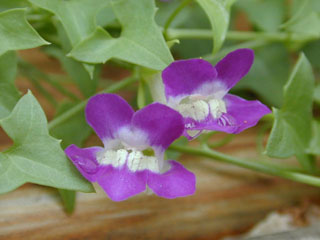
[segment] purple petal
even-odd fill
[[[133,127],[135,127],[141,130],[148,135],[149,144],[152,146],[159,146],[165,149],[176,139],[182,135],[184,128],[183,119],[181,115],[176,111],[170,108],[165,105],[158,103],[153,103],[136,112],[133,117],[132,122]]]
[[[191,172],[186,169],[180,163],[170,160],[171,168],[168,172],[162,174],[158,174],[151,172],[149,172],[147,181],[148,185],[153,191],[156,194],[161,197],[172,199],[173,198],[182,197],[194,194],[196,187],[195,185],[196,183],[195,175]]]
[[[232,88],[236,83],[248,73],[253,63],[254,58],[254,54],[253,50],[249,49],[239,49],[230,53],[226,56],[220,61],[219,61],[215,67],[218,73],[218,79],[225,84],[228,90]]]
[[[236,95],[227,94],[224,99],[226,103],[227,111],[227,113],[231,116],[232,116],[235,121],[235,126],[236,124],[237,128],[233,133],[238,133],[248,128],[255,126],[262,117],[267,114],[271,113],[271,110],[266,106],[259,101],[258,100],[252,101],[248,101],[239,97],[235,96]]]
[[[217,73],[214,67],[208,62],[202,59],[191,59],[187,60],[181,60],[175,61],[168,66],[167,68],[163,70],[162,75],[163,82],[165,86],[165,92],[167,100],[171,97],[175,98],[175,97],[179,96],[181,97],[196,93],[196,90],[201,88],[204,84],[212,82],[216,79]]]
[[[101,147],[97,147],[83,148],[84,149],[79,148],[75,145],[70,145],[65,149],[65,153],[73,163],[82,175],[88,180],[94,183],[97,179],[98,174],[100,169],[98,163],[96,159],[96,153],[102,150],[102,148]]]
[[[128,169],[126,165],[122,166],[124,167],[119,168],[115,168],[111,166],[104,167],[101,174],[99,174],[98,181],[99,185],[103,188],[107,195],[114,201],[121,201],[125,200],[130,197],[140,193],[146,190],[146,184],[147,178],[146,171],[132,172]]]
[[[129,125],[134,112],[130,105],[123,99],[119,96],[114,94],[99,94],[90,98],[87,105],[85,110],[86,116],[87,121],[97,134],[102,140],[110,139],[114,139],[114,133],[120,128],[124,126]]]

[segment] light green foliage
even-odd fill
[[[0,119],[5,117],[10,114],[11,111],[17,102],[19,98],[19,93],[15,87],[14,82],[17,70],[17,62],[15,53],[11,51],[10,51],[0,56]]]
[[[264,31],[268,31],[272,32],[277,31],[282,22],[284,21],[286,12],[286,4],[285,0],[241,0],[236,2],[235,6],[246,12],[251,22],[259,29]]]
[[[303,49],[303,51],[306,55],[307,57],[310,61],[313,67],[319,71],[320,71],[320,62],[319,58],[320,54],[320,40],[316,40],[316,41],[311,42],[306,45]]]
[[[307,151],[309,153],[315,155],[320,155],[320,122],[317,120],[313,120],[312,125],[312,138],[310,142],[310,145]]]
[[[233,90],[244,89],[251,89],[260,96],[261,96],[265,103],[267,103],[273,106],[280,107],[282,103],[283,93],[283,88],[289,75],[289,55],[285,47],[281,44],[272,44],[255,50],[255,56],[254,63],[249,73],[237,84]]]
[[[26,182],[30,182],[42,185],[71,190],[76,190],[86,192],[92,192],[93,188],[91,184],[85,180],[72,164],[66,157],[60,146],[60,141],[50,136],[48,132],[46,117],[40,105],[30,92],[21,98],[11,113],[7,118],[1,120],[0,123],[3,129],[14,142],[13,146],[4,152],[0,154],[0,193],[4,193],[13,190]]]
[[[27,7],[29,5],[27,0],[1,0],[0,3],[0,12],[11,9],[12,8],[20,8]]]
[[[87,37],[94,31],[97,25],[96,22],[96,16],[100,10],[104,8],[108,5],[108,1],[102,0],[73,0],[69,1],[53,0],[28,0],[32,3],[38,6],[51,12],[57,16],[61,23],[70,41],[72,47],[74,46]],[[92,79],[94,72],[94,66],[87,64],[83,64],[86,70]]]
[[[78,60],[91,63],[103,63],[112,58],[116,58],[122,60],[147,67],[152,69],[161,70],[167,66],[173,59],[160,30],[154,20],[155,10],[154,1],[146,0],[119,0],[110,2],[114,13],[115,14],[122,27],[121,37],[117,38],[114,38],[105,30],[99,27],[96,30],[90,37],[83,41],[76,47],[73,50],[70,55]]]
[[[284,101],[281,109],[273,109],[275,120],[267,145],[266,151],[269,156],[273,157],[286,158],[295,154],[302,164],[307,164],[305,159],[307,158],[306,151],[308,147],[311,136],[312,103],[313,99],[314,83],[314,78],[311,66],[305,56],[301,54],[287,83],[284,88]]]
[[[96,67],[94,70],[93,74],[93,78],[91,80],[89,73],[87,72],[82,64],[72,59],[65,56],[65,52],[61,49],[57,47],[49,46],[45,51],[50,55],[58,59],[62,65],[64,69],[77,85],[82,93],[85,97],[89,97],[93,95],[96,91],[97,86],[98,82],[98,75],[100,67]]]
[[[66,121],[52,129],[50,129],[50,134],[54,137],[58,139],[62,139],[62,147],[65,148],[69,145],[74,144],[78,146],[82,146],[84,141],[87,139],[91,132],[91,129],[86,122],[84,114],[84,112],[83,111],[76,114]],[[64,103],[58,108],[57,113],[55,117],[59,117],[62,114],[70,109],[76,105],[75,103],[65,102],[67,103]]]
[[[108,1],[104,0],[70,0],[66,1],[56,0],[28,0],[32,3],[55,14],[61,22],[69,38],[72,45],[74,45],[78,43],[85,38],[95,30],[96,26],[96,16],[100,9],[108,5]]]
[[[227,32],[229,24],[230,18],[230,11],[231,5],[236,1],[234,0],[197,0],[197,1],[203,9],[207,15],[210,21],[212,29],[214,45],[213,49],[213,53],[216,53],[221,47],[225,39]]]
[[[0,55],[1,55],[8,51],[13,50],[17,50],[33,48],[44,45],[49,43],[42,39],[39,35],[26,20],[25,15],[25,9],[13,9],[0,13]]]
[[[304,40],[312,39],[320,37],[320,0],[294,0],[292,4],[291,17],[288,22],[283,25],[283,28],[288,32],[292,33],[294,37],[298,37],[306,39]]]

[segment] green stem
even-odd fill
[[[49,130],[50,130],[69,119],[76,114],[83,110],[88,100],[87,98],[72,108],[60,115],[56,118],[49,122],[48,126]],[[102,93],[111,93],[119,90],[131,84],[137,80],[136,76],[131,76],[114,84],[103,90],[99,92]]]
[[[273,42],[299,41],[302,41],[316,39],[318,39],[313,36],[295,35],[293,36],[292,34],[283,32],[275,32],[271,33],[267,32],[259,32],[237,31],[229,31],[226,36],[226,39],[231,40],[239,40],[244,41],[244,40],[248,41],[253,40],[261,40]],[[176,38],[181,39],[212,39],[212,31],[209,29],[177,29],[171,28],[167,30],[167,35],[171,40]]]
[[[167,31],[171,24],[175,18],[181,11],[181,10],[189,4],[192,0],[185,0],[181,2],[181,3],[173,12],[169,17],[166,22],[164,26],[163,32],[164,36],[168,41],[169,39],[167,33]]]
[[[184,153],[200,156],[207,157],[219,161],[232,164],[241,167],[263,173],[284,178],[298,182],[304,183],[315,186],[320,187],[320,178],[313,176],[293,171],[288,170],[274,166],[267,165],[259,162],[246,160],[234,157],[206,148],[198,149],[193,147],[174,145],[170,145],[169,149],[178,151]]]
[[[218,141],[214,142],[210,144],[209,142],[208,145],[211,148],[217,148],[222,146],[232,141],[235,136],[234,134],[228,134],[227,136]]]

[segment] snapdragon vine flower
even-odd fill
[[[195,190],[195,178],[194,174],[187,170],[179,163],[175,161],[164,161],[164,152],[173,141],[182,135],[184,127],[182,116],[174,110],[160,103],[154,103],[136,112],[134,112],[130,105],[120,97],[114,94],[100,94],[91,98],[87,104],[85,112],[87,121],[103,142],[104,147],[92,147],[81,149],[74,145],[70,145],[65,151],[67,155],[85,178],[92,182],[97,182],[104,190],[111,199],[115,201],[121,201],[146,190],[146,184],[156,195],[166,198],[172,198],[181,197],[193,194]]]
[[[172,63],[162,72],[162,77],[164,85],[165,95],[167,101],[167,105],[180,112],[184,116],[185,128],[184,135],[190,139],[196,137],[204,130],[212,130],[221,131],[229,133],[238,133],[257,124],[261,117],[271,112],[270,109],[258,101],[248,101],[227,92],[243,77],[247,74],[250,69],[254,59],[254,52],[250,49],[239,49],[230,53],[220,61],[214,67],[208,62],[202,59],[179,60]],[[194,136],[190,136],[190,132],[194,132],[198,132]]]

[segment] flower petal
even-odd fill
[[[193,130],[209,130],[220,131],[228,133],[236,134],[248,128],[255,126],[262,116],[271,113],[270,109],[259,101],[248,101],[234,95],[228,94],[224,98],[226,105],[227,113],[222,114],[218,119],[213,118],[210,113],[207,118],[201,121],[196,121],[191,118],[184,118],[185,125],[185,129],[183,135],[187,137],[190,140],[194,139],[197,135],[193,137],[188,134],[188,131]]]
[[[271,113],[271,110],[266,106],[259,101],[258,100],[252,101],[248,101],[237,96],[229,94],[227,94],[224,99],[226,102],[227,109],[227,113],[232,116],[235,121],[235,126],[236,124],[237,128],[233,133],[238,133],[248,128],[255,126],[262,117],[267,114]]]
[[[148,173],[148,178],[147,182],[149,187],[153,190],[154,193],[161,197],[172,199],[173,198],[182,197],[194,194],[196,188],[195,183],[196,185],[196,179],[194,174],[183,167],[183,165],[175,161],[169,161],[171,166],[170,170],[162,174],[159,174],[151,172]]]
[[[122,98],[120,96],[113,94],[99,94],[90,98],[87,105],[85,110],[87,122],[95,131],[102,141],[106,141],[114,138],[114,133],[119,129],[124,126],[129,125],[134,112],[130,105]]]
[[[98,147],[83,148],[79,148],[75,145],[69,145],[65,150],[66,154],[76,167],[83,176],[88,180],[94,183],[97,179],[98,174],[100,169],[99,165],[96,159],[96,153],[102,150],[104,148]]]
[[[122,201],[126,199],[142,192],[146,190],[146,183],[147,179],[145,171],[131,172],[126,165],[120,168],[116,168],[109,166],[104,167],[101,173],[98,178],[98,183],[104,190],[109,197],[114,201]]]
[[[219,61],[215,67],[218,73],[218,79],[225,84],[228,90],[232,88],[236,83],[248,73],[253,63],[254,58],[254,54],[253,50],[249,49],[239,49],[230,53],[221,60]]]
[[[132,119],[132,126],[141,130],[146,133],[149,141],[150,146],[160,147],[165,149],[176,139],[182,135],[184,128],[183,119],[181,115],[176,111],[172,109],[165,105],[158,103],[153,103],[136,112]]]
[[[175,61],[168,66],[162,73],[162,78],[165,86],[165,90],[166,98],[170,104],[170,98],[178,98],[180,99],[186,96],[193,94],[197,92],[196,90],[201,88],[204,84],[213,82],[217,78],[217,73],[214,67],[208,62],[202,59],[191,59],[187,60],[181,60]]]

